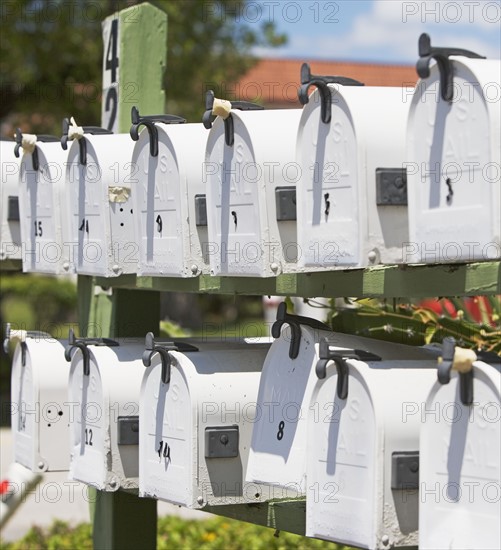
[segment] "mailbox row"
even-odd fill
[[[14,354],[12,374],[12,421],[15,461],[35,471],[68,470],[70,477],[103,490],[138,489],[140,496],[152,497],[192,508],[306,497],[306,535],[365,548],[416,546],[423,548],[474,548],[497,549],[501,547],[501,446],[500,364],[492,357],[479,359],[469,350],[460,350],[452,339],[446,339],[441,348],[418,348],[332,332],[326,325],[310,318],[288,314],[281,303],[272,330],[273,340],[223,342],[189,339],[177,342],[158,342],[151,333],[143,340],[80,339],[71,334],[65,343],[34,333],[23,334]]]
[[[208,92],[203,124],[187,124],[176,116],[143,116],[133,107],[131,134],[114,135],[101,129],[65,123],[62,141],[65,151],[48,136],[18,136],[16,150],[25,150],[18,170],[3,170],[13,182],[1,228],[11,215],[11,196],[19,194],[22,246],[16,246],[9,232],[2,233],[2,255],[21,255],[25,272],[74,273],[111,277],[130,272],[153,276],[190,277],[202,274],[265,277],[284,273],[367,266],[382,263],[444,262],[501,259],[500,128],[501,61],[484,59],[470,51],[432,47],[428,35],[420,36],[418,73],[421,77],[412,93],[403,88],[370,87],[348,78],[312,75],[307,64],[302,64],[299,97],[304,109],[266,110],[247,102],[222,102]],[[11,144],[2,143],[2,164],[13,161]]]

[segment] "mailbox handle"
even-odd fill
[[[354,79],[340,76],[330,76],[312,75],[309,64],[303,63],[300,70],[301,81],[301,85],[298,90],[298,99],[303,106],[309,102],[308,90],[313,84],[318,88],[321,100],[321,119],[323,123],[328,124],[331,120],[331,91],[327,84],[340,84],[346,86],[364,86],[364,84]]]
[[[461,56],[470,58],[485,59],[485,57],[471,51],[457,48],[437,47],[432,47],[430,36],[426,33],[422,33],[419,38],[418,46],[419,52],[419,58],[416,65],[416,69],[420,78],[429,78],[430,70],[429,66],[432,59],[436,59],[440,75],[440,90],[442,99],[447,102],[451,103],[453,99],[453,66],[449,56]]]
[[[87,144],[85,136],[83,136],[78,140],[79,146],[79,161],[81,165],[85,166],[87,162]],[[95,126],[82,126],[83,132],[87,134],[98,135],[109,135],[114,133],[107,129],[101,127]],[[67,150],[68,144],[68,134],[70,126],[70,120],[67,118],[63,118],[62,129],[61,145],[63,150]]]
[[[17,128],[15,134],[15,143],[14,153],[16,158],[19,158],[20,155],[19,150],[22,146],[23,135],[20,129],[21,128]],[[39,171],[39,162],[38,149],[36,145],[32,153],[32,166],[34,171]],[[41,142],[56,142],[60,140],[55,136],[42,134],[41,136],[37,134],[36,139]]]
[[[155,124],[160,122],[166,124],[181,124],[186,122],[186,119],[175,115],[166,114],[162,115],[152,115],[140,116],[137,107],[133,106],[131,110],[131,120],[132,124],[130,130],[130,136],[136,142],[139,138],[139,128],[142,124],[146,127],[150,138],[150,154],[153,158],[158,156],[158,131]]]
[[[445,337],[442,342],[442,354],[438,362],[437,377],[440,384],[445,385],[450,382],[450,373],[454,364],[454,358],[456,351],[456,340],[452,337]],[[460,398],[463,405],[468,406],[473,403],[473,367],[471,369],[465,372],[459,372]]]
[[[159,342],[155,341],[154,334],[150,332],[146,334],[145,341],[145,350],[142,356],[142,362],[145,367],[151,367],[151,358],[155,353],[159,353],[162,365],[161,379],[164,384],[170,383],[171,373],[171,367],[172,359],[169,352],[171,351],[194,352],[200,351],[197,347],[185,342]]]
[[[206,94],[205,111],[202,118],[202,121],[206,129],[210,129],[217,116],[213,114],[213,109],[215,97],[213,90],[208,90]],[[224,119],[225,139],[225,144],[231,147],[234,143],[234,123],[231,114]],[[244,111],[259,110],[264,110],[263,106],[247,101],[235,101],[231,103],[231,109],[236,109]]]
[[[287,314],[287,306],[285,302],[279,304],[277,311],[277,320],[273,323],[271,331],[274,338],[278,338],[280,335],[282,324],[287,323],[291,329],[291,339],[289,351],[289,358],[294,359],[298,357],[301,338],[301,324],[318,330],[331,331],[329,326],[315,319],[297,315]]]
[[[336,342],[332,342],[327,338],[322,338],[319,344],[319,359],[316,365],[316,374],[319,379],[324,379],[326,376],[326,369],[329,362],[333,361],[336,365],[338,375],[337,386],[337,394],[340,399],[346,399],[348,394],[348,388],[349,370],[347,362],[348,359],[354,359],[368,361],[381,361],[381,357],[365,350],[355,349],[336,349]]]
[[[77,348],[81,350],[83,358],[83,371],[85,376],[89,376],[90,372],[90,353],[87,346],[90,345],[105,346],[112,347],[119,346],[119,343],[109,338],[76,338],[73,329],[69,329],[68,344],[66,347],[64,354],[66,361],[71,362],[73,348]]]

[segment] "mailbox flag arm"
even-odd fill
[[[158,156],[158,132],[155,123],[160,122],[166,124],[178,124],[185,123],[187,119],[174,115],[167,114],[163,115],[154,115],[140,116],[137,107],[133,106],[131,110],[131,120],[132,124],[129,132],[132,140],[137,141],[139,138],[139,128],[142,124],[146,127],[150,138],[150,154],[153,158]]]
[[[25,152],[31,153],[32,159],[32,166],[34,171],[39,171],[39,164],[38,149],[36,145],[36,141],[45,142],[54,142],[59,140],[56,136],[48,135],[44,135],[22,134],[20,128],[17,128],[15,134],[15,143],[14,154],[17,159],[20,155],[19,150],[22,147]]]
[[[471,350],[463,349],[456,346],[456,340],[452,337],[447,337],[443,339],[442,348],[442,355],[438,361],[437,377],[440,384],[444,385],[450,383],[450,373],[452,369],[459,371],[460,398],[463,405],[468,406],[473,403],[473,363],[477,358],[476,354]]]
[[[278,307],[277,312],[277,319],[272,326],[272,336],[277,339],[280,335],[282,324],[287,323],[291,329],[291,339],[289,351],[289,358],[294,359],[298,357],[301,337],[301,330],[300,325],[304,325],[318,330],[329,331],[331,330],[329,326],[315,319],[297,315],[287,314],[287,307],[285,302],[281,302]]]
[[[485,59],[485,57],[471,51],[457,48],[432,47],[430,36],[426,33],[422,33],[419,38],[418,46],[420,59],[417,62],[416,69],[419,77],[424,78],[429,77],[430,71],[429,66],[432,59],[436,59],[440,75],[440,90],[442,99],[447,102],[451,103],[453,99],[453,68],[451,60],[449,58],[451,55],[472,58]]]
[[[301,104],[303,105],[307,104],[309,100],[308,91],[313,84],[318,88],[321,100],[321,119],[323,123],[328,124],[331,120],[331,91],[327,84],[339,84],[347,86],[364,86],[364,84],[356,80],[350,78],[339,76],[328,76],[312,75],[309,64],[303,63],[300,71],[301,81],[301,85],[298,90],[298,97]]]

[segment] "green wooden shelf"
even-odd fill
[[[134,275],[125,275],[114,278],[98,278],[94,281],[98,286],[107,287],[161,291],[191,292],[213,294],[266,295],[294,295],[304,297],[385,297],[389,298],[410,297],[441,296],[492,295],[501,294],[501,261],[455,264],[426,264],[381,266],[362,269],[350,269],[310,273],[284,274],[271,278],[225,277],[202,276],[191,278],[179,278],[141,277]]]

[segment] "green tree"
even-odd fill
[[[115,11],[141,2],[137,0],[1,0],[0,48],[1,90],[0,113],[3,135],[11,133],[15,126],[24,125],[28,131],[59,134],[62,117],[72,114],[80,124],[97,124],[100,118],[101,84],[103,48],[101,34],[101,21]],[[191,121],[199,121],[203,112],[204,94],[210,83],[232,83],[248,70],[254,61],[250,53],[251,48],[258,45],[278,46],[286,42],[286,36],[277,34],[273,23],[265,19],[258,24],[249,25],[245,21],[246,0],[154,0],[150,2],[167,12],[169,17],[166,86],[167,107],[170,112],[184,116]]]

